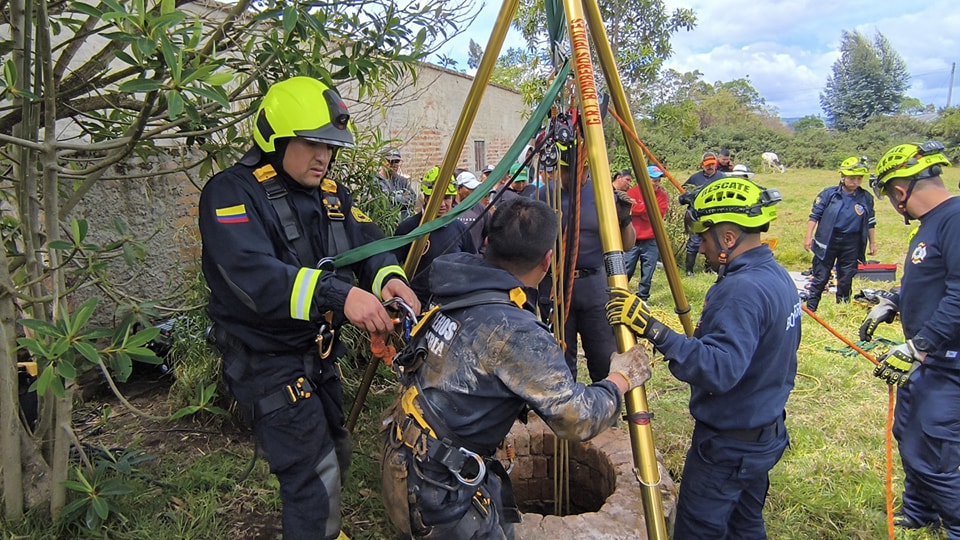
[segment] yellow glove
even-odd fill
[[[606,305],[607,317],[611,325],[621,324],[629,326],[635,333],[649,340],[656,345],[661,345],[665,339],[669,330],[668,328],[652,316],[646,303],[637,296],[622,288],[616,287],[610,289],[611,299]]]
[[[913,345],[912,340],[907,340],[906,343],[895,346],[888,350],[880,359],[874,371],[874,376],[886,381],[890,385],[903,386],[907,384],[911,375],[920,365],[919,355]]]

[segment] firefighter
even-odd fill
[[[872,186],[877,197],[889,197],[891,204],[907,223],[915,218],[921,223],[910,240],[904,265],[900,291],[891,298],[882,298],[861,326],[860,338],[868,341],[880,322],[892,322],[898,312],[906,342],[891,348],[882,356],[874,374],[887,382],[898,386],[893,433],[897,440],[904,470],[902,506],[895,516],[895,525],[910,529],[942,526],[951,540],[960,540],[960,359],[960,197],[952,196],[941,179],[942,167],[951,165],[940,142],[930,141],[922,144],[901,144],[887,151],[878,163]]]
[[[870,255],[876,255],[874,197],[860,185],[869,174],[866,158],[850,157],[841,162],[839,184],[828,187],[819,193],[814,202],[809,219],[804,248],[814,253],[813,277],[806,303],[810,311],[816,311],[835,264],[837,268],[837,303],[850,301],[853,277],[857,274],[858,262],[865,262],[868,243]]]
[[[711,183],[700,190],[689,208],[686,221],[690,233],[702,236],[701,251],[719,278],[706,294],[702,314],[692,338],[673,331],[651,316],[647,303],[624,289],[615,289],[607,306],[610,323],[628,325],[634,332],[650,341],[663,355],[673,376],[691,385],[689,408],[695,420],[692,442],[683,467],[674,536],[679,539],[767,538],[762,513],[769,485],[768,473],[781,457],[790,440],[784,424],[785,404],[795,382],[802,310],[797,290],[787,271],[776,262],[770,249],[760,241],[760,235],[776,217],[775,203],[781,198],[777,191],[765,189],[746,179],[726,178]]]
[[[376,255],[349,268],[333,269],[329,258],[370,239],[364,227],[372,223],[352,202],[349,191],[326,176],[340,149],[352,147],[355,141],[348,128],[349,114],[339,95],[320,81],[306,77],[294,77],[270,86],[254,118],[254,146],[233,166],[213,176],[201,193],[199,222],[202,239],[202,269],[211,291],[208,310],[215,327],[211,332],[223,357],[223,378],[242,409],[251,414],[256,441],[279,481],[282,506],[283,535],[286,540],[343,538],[340,528],[340,488],[350,461],[350,440],[343,426],[342,395],[338,358],[343,349],[337,340],[337,330],[345,321],[371,333],[392,331],[391,317],[380,303],[398,296],[417,311],[420,306],[393,254]],[[363,288],[353,285],[355,276]]]
[[[432,263],[430,289],[440,305],[421,320],[409,345],[394,359],[404,385],[402,396],[384,418],[383,499],[393,524],[414,538],[475,540],[513,538],[513,523],[519,520],[508,477],[494,452],[526,405],[543,418],[561,439],[587,440],[614,424],[622,408],[622,394],[649,379],[649,363],[642,346],[612,357],[609,377],[588,386],[575,381],[566,365],[563,350],[535,314],[536,288],[549,267],[557,234],[557,217],[548,204],[519,196],[499,206],[493,216],[484,258],[464,253],[442,255]]]

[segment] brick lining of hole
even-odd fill
[[[557,540],[559,533],[573,538],[618,539],[646,539],[647,535],[642,506],[642,492],[633,469],[633,457],[628,434],[620,429],[609,429],[586,443],[569,443],[571,516],[553,516],[554,481],[553,474],[554,433],[532,412],[527,424],[517,423],[507,437],[516,451],[515,466],[510,474],[516,499],[524,519],[516,528],[516,538],[524,540]],[[675,513],[677,489],[664,467],[658,451],[657,456],[662,482],[660,490],[667,522],[671,524]]]

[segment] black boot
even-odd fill
[[[694,268],[696,261],[697,253],[687,253],[685,261],[685,271],[687,276],[694,276]]]

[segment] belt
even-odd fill
[[[592,268],[579,268],[574,270],[573,274],[573,278],[575,279],[592,275],[599,272],[601,269],[597,267]]]
[[[770,438],[776,436],[782,424],[782,419],[777,419],[769,424],[757,428],[722,430],[714,428],[704,423],[704,426],[716,433],[724,437],[744,442],[761,442]]]
[[[309,381],[303,377],[299,377],[296,381],[260,399],[255,403],[254,407],[256,418],[261,418],[279,409],[293,405],[303,399],[307,399],[311,397],[314,390]]]

